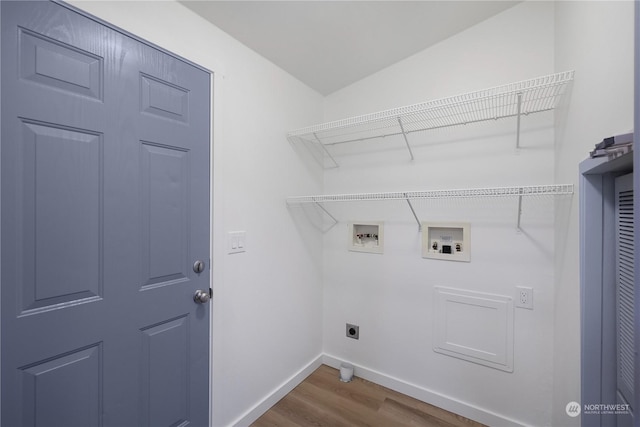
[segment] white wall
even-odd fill
[[[605,137],[628,132],[633,129],[633,26],[634,6],[632,1],[557,2],[555,8],[555,64],[557,70],[576,69],[576,76],[569,104],[556,112],[555,176],[557,181],[579,183],[578,164],[587,157],[594,145]],[[571,204],[559,208],[556,214],[556,264],[554,364],[554,392],[553,425],[579,425],[579,418],[571,419],[565,413],[565,405],[571,401],[580,402],[580,311],[579,272],[579,201],[575,196]],[[581,402],[585,404],[611,402]]]
[[[286,132],[302,124],[321,121],[322,97],[178,3],[166,2],[72,1],[75,5],[107,21],[215,72],[214,90],[213,197],[214,222],[213,227],[213,426],[230,425],[277,389],[294,374],[316,359],[321,353],[322,295],[320,276],[321,246],[306,243],[321,241],[317,231],[306,223],[294,221],[285,206],[285,196],[293,194],[320,193],[322,188],[321,171],[304,163],[286,140]],[[225,242],[226,231],[246,230],[248,252],[227,256]]]
[[[482,224],[482,204],[429,207],[422,215],[445,218],[454,209],[467,212],[452,214],[456,219],[472,219],[473,233],[472,267],[439,265],[417,258],[419,242],[407,207],[335,209],[345,219],[391,220],[386,229],[387,250],[384,256],[345,253],[345,227],[337,226],[325,237],[325,352],[424,389],[441,394],[524,423],[539,425],[578,425],[580,420],[567,417],[564,406],[571,401],[580,401],[580,342],[578,202],[578,163],[585,158],[593,145],[604,137],[633,129],[633,2],[619,2],[544,2],[522,4],[465,32],[328,97],[325,102],[326,121],[431,99],[543,74],[575,69],[576,78],[566,104],[552,115],[555,125],[548,135],[544,133],[549,121],[529,125],[529,138],[542,131],[542,145],[523,150],[515,157],[507,150],[502,152],[497,138],[482,142],[482,148],[468,141],[474,133],[491,136],[487,128],[425,134],[426,145],[417,147],[417,160],[410,164],[402,141],[374,143],[368,156],[354,157],[345,149],[344,168],[325,173],[326,193],[457,187],[534,182],[574,183],[577,189],[573,198],[556,201],[550,219],[544,208],[533,213],[542,225],[523,242],[505,233],[499,234],[495,224]],[[515,283],[535,287],[535,310],[529,313],[516,309],[516,356],[514,372],[511,376],[444,358],[431,352],[431,287],[446,284],[507,294]],[[489,260],[478,260],[478,251],[489,253],[488,241],[478,243],[478,233],[514,250],[493,267]],[[344,321],[361,324],[360,343],[343,339]],[[482,392],[489,383],[499,396],[493,402]],[[497,134],[508,131],[508,126],[494,129]]]
[[[522,223],[523,233],[516,233],[516,199],[439,202],[417,206],[418,215],[425,221],[471,221],[471,264],[421,259],[418,228],[406,204],[332,206],[334,215],[343,220],[385,220],[385,255],[346,252],[346,224],[340,223],[325,234],[324,269],[325,300],[324,351],[339,360],[349,360],[364,371],[373,371],[412,385],[415,393],[464,415],[468,415],[492,425],[520,424],[550,425],[553,384],[554,243],[554,200],[524,200]],[[340,168],[325,171],[325,193],[335,193],[544,184],[554,182],[554,133],[552,113],[544,113],[522,119],[521,151],[515,152],[515,119],[410,135],[416,159],[411,163],[402,140],[376,142],[357,156],[343,151]],[[554,72],[554,8],[551,2],[527,2],[517,6],[326,98],[325,119],[329,120],[505,84]],[[514,297],[516,285],[534,287],[534,310],[515,309],[515,346],[513,374],[433,352],[433,287],[446,286]],[[345,322],[360,325],[360,340],[345,339]],[[473,322],[472,318],[459,318],[452,321]]]

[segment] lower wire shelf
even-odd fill
[[[574,195],[574,184],[547,184],[542,185],[457,189],[415,191],[368,193],[337,194],[331,195],[292,196],[285,199],[288,206],[310,203],[317,204],[336,224],[338,220],[322,205],[329,202],[348,202],[369,201],[402,200],[406,201],[420,229],[421,225],[411,201],[426,199],[477,198],[510,197],[518,198],[517,229],[520,230],[520,223],[523,197],[538,197]]]

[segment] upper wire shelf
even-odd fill
[[[512,117],[517,117],[516,147],[519,147],[520,123],[521,116],[551,110],[556,107],[568,84],[574,78],[574,71],[566,71],[473,92],[334,121],[307,127],[289,132],[286,138],[291,142],[307,142],[319,145],[337,168],[338,164],[327,148],[337,144],[364,141],[371,139],[397,135],[402,135],[412,160],[414,156],[407,136],[413,133],[428,130]]]
[[[287,204],[312,203],[337,202],[371,201],[394,200],[407,200],[449,198],[500,197],[543,196],[572,195],[574,191],[573,184],[550,184],[546,185],[497,187],[462,189],[454,189],[398,192],[363,193],[324,195],[298,196],[286,197]]]

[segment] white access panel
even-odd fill
[[[435,315],[433,339],[434,351],[443,354],[508,372],[513,372],[514,336],[514,318],[513,301],[511,297],[436,286],[434,298],[434,311]]]

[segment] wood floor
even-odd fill
[[[331,427],[376,426],[385,427],[406,426],[417,427],[421,426],[446,427],[481,427],[481,424],[391,390],[363,379],[355,377],[351,383],[340,383],[338,370],[323,365],[313,373],[254,423],[251,427],[267,427],[324,426]]]

